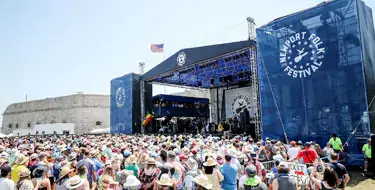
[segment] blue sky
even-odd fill
[[[109,94],[110,80],[114,78],[130,72],[139,72],[138,61],[146,62],[146,69],[150,69],[175,52],[182,48],[221,43],[247,39],[247,25],[245,21],[246,17],[250,16],[254,18],[258,26],[262,25],[278,17],[316,5],[322,1],[318,0],[203,0],[174,1],[170,0],[147,1],[143,0],[114,0],[108,1],[86,0],[44,0],[22,1],[13,0],[11,1],[0,1],[0,85],[1,89],[0,104],[1,114],[10,103],[24,101],[27,93],[29,100],[72,94],[80,91],[87,93]],[[151,43],[165,43],[165,54],[151,54],[149,47]],[[375,8],[375,0],[364,0],[369,7]],[[155,92],[163,92],[163,88],[157,87]],[[168,93],[175,90],[168,88]]]

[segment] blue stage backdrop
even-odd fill
[[[371,38],[368,42],[365,35],[360,33],[360,24],[371,24],[367,30],[373,32],[371,10],[360,1],[354,0],[337,0],[321,4],[317,6],[276,20],[257,29],[257,39],[259,70],[261,109],[261,113],[263,129],[263,137],[278,138],[287,136],[289,140],[316,141],[323,147],[327,143],[332,133],[337,133],[344,143],[350,136],[352,131],[359,126],[355,134],[349,142],[350,148],[345,149],[350,153],[352,159],[359,159],[362,146],[370,134],[370,128],[368,120],[361,122],[361,118],[368,109],[369,100],[366,96],[366,87],[364,65],[374,65],[370,57],[366,63],[360,59],[368,49],[361,42],[371,43],[367,46],[374,47],[374,35],[366,37]],[[359,15],[364,15],[366,20],[360,19]]]
[[[111,107],[110,109],[111,113],[110,118],[110,132],[113,134],[121,133],[122,134],[132,134],[133,130],[134,124],[140,126],[140,106],[133,105],[135,100],[139,105],[139,75],[131,73],[118,78],[113,79],[111,82],[111,96],[110,103]]]

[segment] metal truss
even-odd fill
[[[254,108],[253,109],[254,115],[254,119],[253,121],[255,125],[255,131],[256,137],[257,139],[261,139],[262,135],[261,124],[260,114],[259,87],[258,68],[258,64],[256,56],[257,56],[257,51],[255,48],[251,48],[250,51],[251,56],[250,58],[251,76],[251,80],[252,86],[251,84],[252,92],[252,99]]]
[[[145,130],[144,131],[144,126],[142,124],[144,122],[142,122],[145,117],[145,96],[144,98],[145,92],[145,81],[142,81],[141,79],[140,84],[140,102],[141,106],[140,104],[141,109],[141,134],[144,134]]]

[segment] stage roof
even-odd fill
[[[161,75],[166,73],[180,70],[184,68],[191,67],[196,64],[203,61],[207,60],[238,50],[255,46],[255,41],[248,40],[246,41],[242,41],[229,43],[212,45],[208,46],[190,48],[182,49],[171,56],[143,75],[140,79],[147,81],[153,81]],[[191,84],[187,86],[192,86]]]
[[[173,101],[180,102],[193,103],[197,103],[208,104],[209,103],[209,99],[207,98],[200,98],[192,97],[180,96],[172,95],[161,94],[153,96],[153,99],[156,100],[162,99],[164,101]]]

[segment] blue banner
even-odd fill
[[[257,37],[260,89],[262,128],[264,137],[308,141],[317,141],[323,149],[333,133],[337,133],[343,143],[351,136],[351,132],[358,126],[355,135],[349,142],[350,147],[345,149],[354,157],[360,157],[362,146],[371,133],[369,123],[361,122],[361,118],[368,109],[363,64],[361,57],[362,53],[357,4],[356,0],[338,0],[324,3],[312,8],[274,21],[257,29]]]
[[[132,82],[133,84],[133,78],[131,74],[111,80],[111,90],[110,109],[111,113],[110,118],[111,123],[110,128],[110,132],[113,134],[121,133],[124,134],[132,134],[132,122],[133,96],[132,92],[133,87]]]

